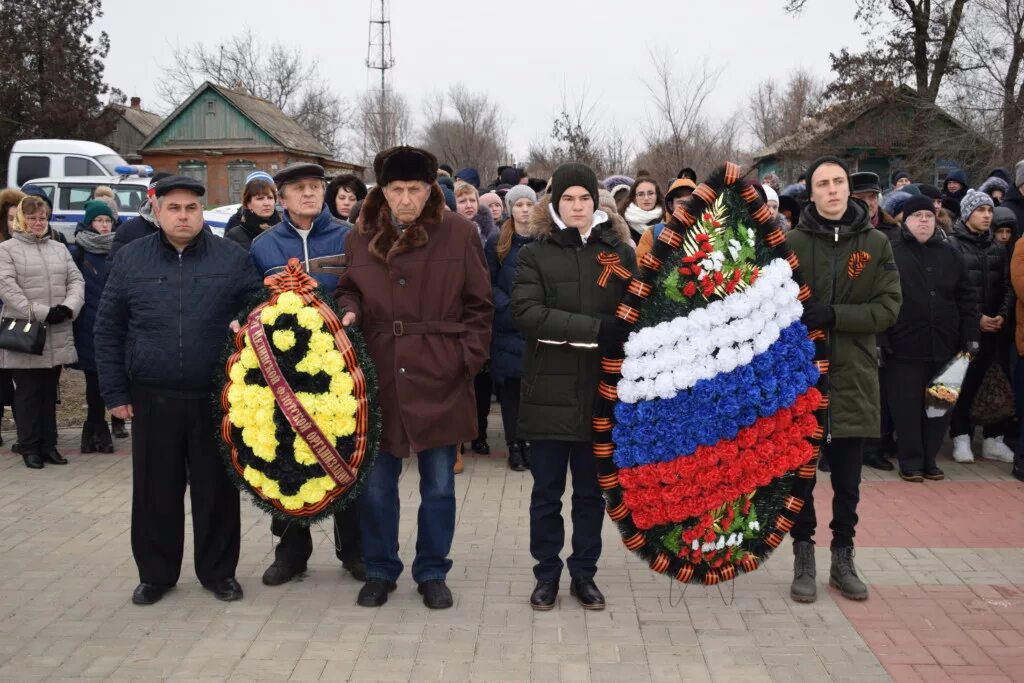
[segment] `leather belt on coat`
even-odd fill
[[[389,333],[395,336],[441,334],[459,335],[465,332],[465,324],[457,321],[430,321],[406,322],[395,320],[397,321],[375,323],[369,326],[370,331],[378,333]]]

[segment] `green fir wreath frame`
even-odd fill
[[[244,324],[242,330],[232,336],[223,350],[216,377],[215,389],[211,401],[217,432],[218,448],[230,479],[255,505],[277,519],[308,526],[320,521],[344,509],[355,502],[364,489],[366,480],[379,454],[382,432],[382,417],[378,397],[378,379],[363,333],[355,326],[342,328],[341,332],[351,344],[362,379],[362,396],[355,396],[357,401],[362,401],[366,411],[365,428],[361,434],[337,439],[334,445],[339,447],[344,439],[360,437],[364,439],[363,456],[358,466],[354,483],[330,497],[330,501],[314,510],[305,510],[298,514],[289,512],[257,492],[244,478],[236,466],[237,457],[256,457],[241,438],[241,430],[230,423],[227,407],[227,389],[231,382],[229,373],[232,361],[237,359],[244,342],[245,332]],[[339,325],[343,314],[321,286],[309,293],[322,306],[320,312],[330,330],[334,321]],[[245,321],[253,311],[277,299],[280,293],[266,288],[249,298],[237,319]],[[272,414],[277,430],[291,430],[279,406],[275,404]],[[339,448],[339,454],[348,461],[352,451]],[[330,321],[324,315],[324,306],[337,320]],[[285,374],[295,373],[294,367],[281,367]],[[279,441],[277,449],[279,453],[288,446]],[[292,273],[292,277],[309,277],[303,274]],[[286,271],[265,280],[286,275]],[[275,354],[280,362],[285,354]],[[267,329],[268,335],[274,329]]]
[[[636,526],[624,501],[618,468],[613,459],[615,448],[612,433],[615,423],[614,408],[618,398],[616,387],[620,379],[624,354],[621,346],[601,360],[601,376],[594,408],[593,426],[594,434],[593,452],[597,464],[598,480],[604,494],[608,516],[617,524],[625,546],[646,561],[653,571],[673,577],[680,582],[713,585],[735,578],[738,574],[755,570],[781,542],[793,525],[812,487],[824,437],[823,426],[829,406],[829,385],[826,336],[822,330],[812,330],[808,336],[815,344],[814,361],[821,375],[817,386],[823,398],[815,412],[818,428],[808,440],[814,450],[812,458],[794,471],[788,495],[779,502],[778,511],[771,523],[765,526],[744,561],[713,568],[695,564],[686,558],[669,554],[655,528],[644,531]],[[769,209],[751,184],[741,179],[739,165],[728,162],[719,168],[685,200],[685,206],[672,214],[650,252],[639,260],[639,273],[632,277],[616,313],[619,324],[633,329],[641,318],[645,301],[652,293],[660,275],[700,216],[728,188],[738,190],[756,227],[758,237],[772,257],[788,260],[799,289],[798,299],[804,303],[812,294],[801,276],[797,256],[786,244],[784,233],[770,222]]]

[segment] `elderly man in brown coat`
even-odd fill
[[[438,162],[430,152],[405,146],[382,151],[373,162],[378,184],[364,201],[355,231],[347,236],[348,269],[340,280],[334,297],[345,312],[342,323],[359,325],[366,335],[369,351],[377,369],[383,421],[382,450],[369,477],[358,507],[368,581],[358,595],[358,605],[370,607],[384,605],[404,567],[398,555],[399,508],[398,483],[403,458],[415,452],[420,476],[420,500],[416,552],[411,572],[426,605],[434,609],[451,607],[454,601],[444,579],[453,564],[448,558],[455,527],[454,466],[457,443],[473,439],[477,432],[473,379],[487,360],[493,309],[489,276],[476,225],[455,213],[445,211],[444,196],[435,182]]]

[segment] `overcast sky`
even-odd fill
[[[845,47],[860,49],[866,43],[853,19],[853,0],[810,0],[804,14],[793,17],[782,12],[783,0],[642,0],[632,1],[520,0],[500,2],[424,2],[420,0],[394,0],[390,4],[394,65],[389,82],[409,99],[418,113],[425,95],[459,80],[474,91],[484,91],[499,102],[510,122],[507,133],[512,152],[523,159],[531,142],[547,138],[564,90],[573,98],[585,91],[598,123],[636,134],[646,120],[649,96],[642,81],[650,67],[649,50],[673,50],[681,68],[705,56],[723,72],[707,108],[716,119],[744,109],[749,93],[766,77],[784,78],[801,66],[827,78],[829,53]],[[107,30],[112,45],[106,64],[106,82],[142,99],[144,108],[160,109],[155,89],[163,65],[168,64],[175,45],[199,42],[212,46],[249,25],[266,42],[280,42],[318,61],[326,78],[340,95],[355,94],[376,83],[365,65],[371,0],[341,0],[337,2],[260,0],[235,1],[185,0],[162,4],[158,10],[133,0],[105,0],[97,30]]]

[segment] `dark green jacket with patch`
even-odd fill
[[[880,408],[876,336],[896,323],[902,301],[900,280],[891,245],[886,235],[871,226],[867,205],[851,198],[847,212],[838,224],[822,220],[812,205],[803,211],[797,228],[787,233],[787,243],[797,256],[805,283],[812,289],[812,301],[831,305],[835,313],[835,326],[828,334],[827,346],[830,369],[820,385],[829,391],[830,407],[826,424],[826,439],[861,437],[876,438],[880,435]]]
[[[511,298],[511,308],[515,323],[526,339],[521,390],[521,402],[517,438],[523,440],[587,441],[592,440],[592,412],[600,371],[600,354],[597,341],[601,320],[613,317],[628,281],[612,275],[603,289],[597,282],[604,269],[598,262],[599,253],[610,252],[617,254],[622,267],[632,272],[636,270],[635,254],[625,235],[610,220],[593,228],[585,245],[576,229],[559,229],[548,211],[549,199],[535,205],[530,221],[531,231],[537,240],[520,248]]]

